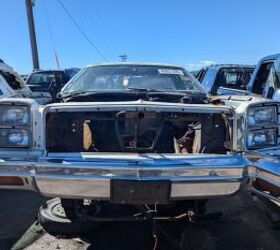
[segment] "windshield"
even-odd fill
[[[138,89],[162,91],[201,91],[194,79],[181,68],[170,67],[150,66],[128,65],[117,65],[113,66],[95,66],[86,68],[76,77],[72,79],[62,93],[69,93],[79,91],[120,91],[132,89]]]

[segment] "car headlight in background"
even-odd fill
[[[29,108],[26,106],[10,106],[6,105],[4,106],[0,106],[0,125],[4,125],[2,126],[9,125],[28,125],[30,122],[30,117]]]
[[[277,143],[277,129],[263,129],[265,130],[261,130],[249,131],[247,137],[247,147],[250,148],[259,148],[264,147],[275,146]]]
[[[23,147],[25,148],[29,146],[30,142],[30,134],[28,130],[22,129],[0,129],[0,139],[1,137],[0,143],[0,147]]]
[[[277,119],[276,107],[274,106],[264,106],[262,107],[258,107],[250,108],[248,112],[248,126],[260,126],[264,124],[267,124],[276,123]]]

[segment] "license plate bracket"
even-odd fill
[[[133,205],[142,204],[169,204],[170,198],[171,184],[169,180],[153,181],[134,180],[130,180],[112,179],[111,182],[111,202],[121,204],[135,204]]]

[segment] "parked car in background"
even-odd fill
[[[262,58],[259,62],[256,68],[248,85],[248,92],[252,94],[260,96],[271,99],[280,100],[280,54],[274,54],[276,55],[272,55]]]
[[[61,202],[58,198],[50,200],[39,209],[39,222],[52,235],[76,235],[90,229],[89,224],[97,226],[108,221],[149,221],[158,227],[157,220],[181,221],[186,223],[195,216],[205,214],[207,200],[216,197],[226,197],[245,189],[267,198],[280,201],[280,156],[279,119],[280,103],[272,100],[246,96],[221,97],[218,103],[210,98],[196,79],[182,68],[174,65],[143,63],[112,63],[86,67],[63,88],[60,95],[61,101],[41,107],[34,100],[18,98],[3,98],[0,102],[0,188],[22,189],[36,191],[48,197],[61,197]],[[192,237],[192,234],[182,233],[183,242],[187,242],[183,237]],[[182,243],[182,250],[190,247]],[[203,237],[198,240],[205,244]]]
[[[215,65],[207,66],[199,71],[196,77],[200,81],[204,88],[209,94],[214,95],[224,95],[239,94],[243,95],[247,89],[247,85],[249,82],[255,66],[249,65],[223,64],[217,64]]]
[[[56,95],[70,79],[78,73],[80,69],[76,68],[68,68],[70,69],[60,70],[41,70],[35,71],[29,75],[29,76],[26,81],[26,82],[30,89],[34,92],[46,92],[50,93],[54,101],[55,99],[56,101]]]

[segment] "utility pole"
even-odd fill
[[[126,62],[128,58],[129,57],[125,54],[120,55],[118,56],[120,57],[122,62]]]
[[[26,7],[26,11],[28,20],[29,33],[31,46],[33,63],[33,68],[34,70],[39,69],[39,62],[37,44],[36,40],[35,27],[34,23],[33,8],[32,10],[35,1],[33,0],[25,0]]]

